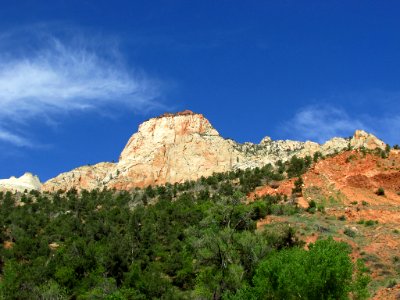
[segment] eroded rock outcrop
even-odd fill
[[[25,174],[18,178],[17,178],[13,176],[8,179],[1,179],[0,182],[0,191],[6,191],[21,192],[33,190],[37,190],[40,191],[42,185],[38,177],[30,173],[25,173]]]
[[[42,188],[43,191],[49,191],[51,192],[59,190],[69,190],[74,188],[78,190],[84,189],[88,190],[92,190],[97,188],[101,188],[106,186],[112,175],[116,165],[117,164],[111,163],[104,162],[106,163],[99,163],[92,166],[89,165],[80,167],[68,172],[62,173],[56,177],[47,181]]]
[[[351,146],[354,148],[359,148],[364,147],[368,149],[374,149],[379,148],[384,149],[387,145],[382,141],[377,138],[373,135],[366,132],[362,130],[356,130],[353,137],[350,142]]]
[[[163,184],[167,182],[177,182],[195,179],[202,175],[206,176],[216,172],[223,172],[232,168],[237,155],[230,142],[222,138],[219,134],[211,125],[208,120],[199,114],[188,114],[169,115],[152,119],[140,125],[138,132],[131,137],[121,154],[118,164],[119,176],[110,182],[110,186],[123,189],[152,184]]]
[[[187,111],[175,114],[165,114],[159,117],[153,118],[141,124],[138,130],[129,140],[121,154],[118,163],[102,163],[92,166],[81,167],[53,178],[44,184],[43,190],[50,191],[61,189],[66,190],[72,188],[82,189],[107,188],[125,189],[185,181],[198,179],[202,176],[208,176],[215,172],[223,172],[235,169],[242,169],[259,167],[269,163],[274,163],[278,160],[286,161],[294,155],[302,157],[313,154],[318,151],[325,155],[340,151],[350,145],[355,148],[365,147],[371,149],[378,147],[383,149],[385,144],[374,136],[363,131],[357,131],[352,139],[334,138],[322,145],[310,141],[302,142],[285,140],[273,141],[268,137],[264,138],[259,144],[248,143],[240,144],[232,140],[222,138],[206,118],[202,115]]]

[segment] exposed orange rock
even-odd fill
[[[294,155],[303,157],[319,151],[325,155],[340,151],[350,145],[357,148],[362,147],[373,149],[377,147],[384,148],[385,144],[374,136],[362,131],[357,131],[352,139],[334,138],[322,145],[313,142],[279,141],[273,141],[267,137],[262,140],[260,144],[245,143],[240,144],[228,139],[223,139],[203,115],[188,110],[174,114],[168,113],[149,120],[140,125],[137,133],[132,136],[123,150],[117,163],[100,163],[93,166],[81,167],[62,174],[46,182],[43,186],[44,191],[66,190],[71,188],[82,189],[111,188],[127,190],[137,187],[144,187],[150,185],[161,185],[167,183],[183,182],[187,180],[195,180],[203,176],[209,176],[215,173],[239,169],[259,167],[281,160],[286,161]],[[279,190],[288,189],[284,193],[290,192],[291,187],[283,185]]]
[[[59,190],[66,190],[75,189],[79,190],[84,189],[91,190],[104,187],[106,182],[111,179],[115,171],[115,164],[111,163],[100,163],[95,165],[91,166],[90,165],[77,168],[67,173],[63,173],[52,179],[48,181],[42,186],[42,190],[51,192]]]
[[[336,241],[343,241],[351,245],[352,251],[351,257],[354,261],[362,257],[372,257],[371,261],[367,260],[366,264],[371,269],[371,277],[378,281],[398,273],[393,262],[393,257],[398,255],[400,244],[399,232],[400,226],[400,153],[396,151],[391,151],[388,158],[383,158],[375,154],[364,154],[360,151],[345,151],[338,155],[321,160],[302,176],[304,182],[303,193],[305,200],[313,200],[325,202],[326,208],[324,214],[310,215],[304,214],[305,221],[298,221],[294,226],[301,228],[309,226],[309,218],[315,218],[315,222],[327,222],[338,229],[329,233]],[[281,182],[278,188],[274,189],[268,186],[258,188],[250,197],[281,193],[290,195],[294,180],[290,179]],[[373,295],[371,299],[398,299],[400,292],[400,283],[391,288],[382,287]],[[314,242],[319,234],[313,230],[303,237],[306,243]],[[357,234],[355,239],[349,237],[343,232],[347,227]],[[269,216],[257,223],[258,228],[270,222],[273,218]],[[375,193],[380,186],[384,189],[385,195],[380,196]],[[372,226],[366,226],[365,221],[373,221]],[[290,217],[283,217],[283,221],[289,222]],[[343,221],[337,220],[344,215]],[[338,202],[330,203],[331,199]]]
[[[400,204],[400,163],[400,155],[392,151],[388,158],[382,158],[373,154],[364,154],[359,151],[352,150],[344,152],[336,156],[321,160],[302,176],[304,183],[303,190],[311,189],[316,186],[324,196],[328,197],[332,195],[333,190],[340,192],[344,195],[345,205],[355,201],[371,201],[376,204]],[[289,196],[294,185],[295,178],[281,182],[279,187],[274,189],[269,186],[258,188],[251,197],[258,196],[262,196],[266,194],[285,194]],[[385,190],[385,196],[380,196],[376,195],[376,190],[381,187]],[[360,211],[356,214],[362,214]]]

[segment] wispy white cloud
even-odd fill
[[[30,132],[26,130],[31,122],[39,120],[54,120],[60,115],[76,111],[97,110],[107,107],[124,107],[135,110],[144,111],[160,106],[158,99],[160,87],[157,81],[149,79],[144,74],[125,67],[117,48],[112,42],[107,49],[104,45],[106,39],[94,43],[93,38],[89,44],[82,39],[58,38],[51,35],[32,36],[22,42],[30,42],[26,45],[17,45],[13,36],[8,34],[0,36],[0,141],[27,147],[33,144],[25,137],[10,128],[24,129],[27,136]],[[14,55],[12,47],[17,46]]]
[[[400,145],[400,115],[397,111],[397,115],[387,116],[386,117],[375,121],[378,123],[379,129],[379,136],[381,136],[389,143],[393,145],[394,144]]]
[[[6,142],[13,144],[17,146],[26,147],[32,147],[34,146],[32,142],[25,138],[16,134],[14,134],[8,131],[1,128],[0,129],[0,140]]]
[[[319,105],[315,106],[308,106],[301,109],[296,113],[294,117],[283,125],[283,129],[292,136],[294,136],[302,140],[313,140],[321,143],[335,136],[349,136],[357,129],[363,129],[368,130],[368,127],[362,120],[350,117],[345,110],[329,105]]]
[[[303,107],[296,112],[293,118],[283,124],[281,128],[291,138],[303,140],[310,140],[322,143],[334,137],[344,137],[351,136],[358,128],[374,134],[388,143],[393,144],[400,144],[400,116],[395,111],[393,115],[388,112],[384,114],[380,113],[375,115],[367,114],[351,114],[343,108],[332,105],[326,104],[324,105],[314,105]]]

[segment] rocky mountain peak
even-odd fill
[[[334,138],[321,145],[310,141],[304,142],[285,140],[274,141],[269,137],[265,137],[259,144],[247,143],[241,144],[229,139],[224,139],[203,115],[187,110],[176,113],[167,113],[157,117],[149,119],[140,125],[137,132],[132,135],[121,154],[118,163],[102,163],[92,166],[83,167],[61,174],[45,183],[43,189],[51,191],[72,188],[83,189],[106,188],[126,189],[186,181],[195,180],[203,176],[207,177],[215,173],[233,170],[260,167],[269,163],[273,164],[279,160],[286,161],[295,155],[301,157],[312,155],[318,151],[324,155],[336,153],[348,148],[349,144],[354,148],[364,147],[370,149],[380,148],[384,150],[385,144],[374,136],[363,131],[356,131],[352,139]]]
[[[355,148],[366,147],[364,148],[373,149],[379,148],[384,149],[386,145],[383,141],[379,139],[375,136],[362,130],[356,130],[350,142],[351,146]]]
[[[270,144],[272,141],[271,137],[267,136],[266,136],[261,140],[260,145]]]
[[[184,111],[173,113],[168,113],[168,112],[161,115],[155,118],[173,117],[178,116],[197,115],[202,115],[200,114],[192,112],[194,111],[188,110],[184,110]]]
[[[38,177],[39,176],[36,176],[31,173],[28,172],[21,176],[22,177],[17,178],[14,176],[12,176],[8,179],[4,179],[0,180],[0,190],[7,190],[14,191],[23,192],[26,190],[30,191],[31,190],[40,190],[42,185]]]
[[[189,110],[184,111],[175,113],[165,113],[157,117],[150,119],[139,126],[139,133],[141,132],[148,133],[149,130],[152,133],[157,132],[167,134],[169,134],[172,129],[178,134],[182,135],[187,134],[209,134],[218,135],[218,133],[213,127],[207,119],[201,114],[195,113]]]
[[[153,118],[143,123],[139,127],[138,132],[131,137],[121,154],[120,161],[121,162],[132,157],[132,154],[142,150],[148,146],[155,147],[157,148],[162,145],[167,146],[188,141],[193,139],[193,135],[202,136],[219,136],[219,134],[202,114],[197,114],[188,110],[187,110],[173,114],[167,113],[155,118]]]

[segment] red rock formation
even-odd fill
[[[117,164],[103,163],[90,167],[82,167],[60,175],[46,182],[42,190],[50,191],[74,188],[80,189],[109,188],[124,189],[169,183],[182,182],[189,180],[195,180],[203,176],[208,176],[216,172],[223,172],[238,168],[242,169],[258,167],[281,160],[285,161],[294,155],[302,156],[311,155],[317,151],[327,154],[342,150],[350,145],[356,148],[364,147],[373,149],[377,147],[383,148],[385,144],[374,136],[358,130],[352,140],[335,138],[322,145],[311,142],[281,141],[273,141],[269,138],[264,138],[261,143],[257,145],[249,143],[239,144],[231,140],[223,139],[203,115],[186,110],[174,114],[168,113],[149,120],[141,124],[137,133],[132,136],[123,150]]]

